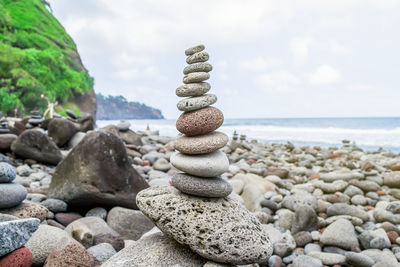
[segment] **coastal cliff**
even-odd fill
[[[164,117],[159,109],[154,108],[138,102],[130,102],[122,96],[105,96],[101,94],[97,94],[97,119],[104,120],[132,119],[164,119]]]

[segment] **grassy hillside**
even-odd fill
[[[39,97],[42,92],[53,101],[57,100],[63,104],[75,94],[79,94],[92,90],[93,80],[88,74],[81,61],[73,41],[62,26],[45,7],[45,1],[35,0],[0,0],[0,110],[5,112],[18,106],[29,110],[36,106],[43,109],[46,105],[45,101]]]

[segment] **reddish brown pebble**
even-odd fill
[[[282,258],[278,256],[277,256],[275,260],[275,262],[273,266],[274,267],[281,267],[282,265]]]
[[[284,179],[288,178],[289,174],[289,171],[285,169],[279,168],[269,168],[264,172],[263,176],[265,177],[271,175],[275,175],[283,179]]]
[[[47,221],[48,225],[52,226],[57,227],[63,230],[65,229],[65,226],[64,226],[56,221],[51,219],[48,219]]]
[[[391,169],[393,171],[399,171],[400,169],[400,163],[398,163],[393,165],[392,164]]]
[[[13,266],[24,267],[29,267],[31,266],[33,262],[33,258],[32,254],[28,248],[24,247],[22,247],[0,258],[0,267],[9,267]]]
[[[330,154],[329,157],[329,159],[333,159],[340,158],[344,156],[344,154]]]
[[[70,213],[59,213],[55,214],[55,219],[60,223],[65,226],[66,226],[72,222],[78,219],[82,218],[82,216],[80,214],[72,212],[68,212]]]
[[[45,261],[44,267],[94,267],[95,265],[94,259],[86,250],[82,245],[75,243],[70,242],[65,248],[59,250],[53,249]]]
[[[150,166],[150,161],[148,160],[144,160],[141,162],[141,166]]]
[[[368,210],[372,210],[375,208],[372,206],[368,205],[364,207]]]
[[[396,243],[396,239],[400,236],[399,235],[397,232],[393,231],[390,231],[386,233],[388,237],[391,242],[392,243]]]
[[[319,179],[320,179],[320,174],[313,174],[312,176],[311,174],[310,180]]]
[[[354,245],[351,247],[351,251],[358,253],[362,252],[361,251],[360,247],[355,245]]]
[[[248,164],[253,164],[257,161],[254,159],[249,159],[248,162]]]
[[[387,193],[381,190],[379,190],[376,192],[379,196],[383,196],[388,194]]]
[[[188,112],[183,113],[178,119],[176,123],[176,127],[178,131],[188,136],[192,136],[204,134],[209,133],[217,129],[223,124],[224,118],[222,112],[218,109],[214,107],[208,107],[194,111]]]

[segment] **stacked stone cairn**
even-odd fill
[[[3,117],[3,118],[0,119],[0,134],[6,134],[10,132],[9,130],[8,123],[7,119]]]
[[[13,166],[9,164],[4,162],[0,162],[0,209],[10,208],[17,206],[25,199],[27,195],[27,191],[24,186],[18,183],[11,182],[16,178],[16,170]]]
[[[203,44],[185,50],[188,57],[186,61],[189,65],[184,68],[183,85],[176,89],[176,94],[180,97],[188,97],[178,102],[178,109],[184,112],[177,120],[176,125],[178,131],[182,133],[175,141],[174,146],[177,151],[171,155],[170,161],[172,165],[182,172],[176,173],[171,180],[171,186],[154,186],[139,192],[136,199],[137,205],[141,211],[151,219],[163,233],[179,242],[206,259],[218,262],[232,264],[266,263],[274,250],[268,234],[254,215],[248,211],[232,190],[231,184],[219,176],[229,169],[229,162],[226,154],[219,150],[227,144],[230,139],[223,133],[216,131],[222,124],[224,119],[222,112],[211,105],[217,102],[217,97],[212,94],[207,94],[211,87],[205,80],[209,79],[212,66],[206,62],[210,56],[205,52]]]
[[[178,119],[176,123],[176,127],[183,135],[178,137],[174,145],[177,152],[171,156],[171,162],[175,167],[183,172],[177,174],[172,177],[172,183],[174,187],[187,194],[204,197],[225,197],[232,192],[232,188],[229,182],[219,177],[223,173],[228,170],[229,162],[226,154],[218,150],[225,146],[229,140],[228,136],[221,132],[215,131],[222,125],[224,118],[222,113],[219,109],[210,106],[217,102],[217,97],[213,94],[206,94],[210,89],[210,84],[204,81],[210,78],[209,72],[212,70],[212,66],[206,62],[210,56],[204,51],[204,46],[200,45],[186,50],[185,53],[188,57],[186,61],[189,65],[185,67],[184,72],[183,85],[176,90],[177,97],[188,97],[178,102],[177,106],[179,110],[185,111]]]
[[[30,113],[30,117],[31,117],[28,121],[29,124],[33,126],[37,126],[43,122],[43,119],[40,113],[40,111],[36,110],[32,110]]]

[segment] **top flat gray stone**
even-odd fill
[[[0,257],[1,257],[23,246],[27,242],[34,232],[38,229],[41,220],[34,218],[29,219],[15,220],[11,221],[1,222],[0,225]]]
[[[202,51],[205,49],[205,46],[201,44],[199,45],[197,45],[193,47],[189,48],[185,50],[185,55],[188,56],[189,56]]]

